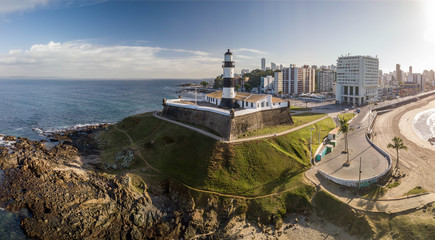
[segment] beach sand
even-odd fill
[[[385,194],[384,198],[391,198],[401,196],[410,190],[417,186],[421,186],[430,192],[435,192],[435,145],[433,148],[429,142],[422,140],[414,131],[412,124],[416,114],[422,111],[435,107],[435,96],[431,96],[424,99],[397,108],[391,111],[378,116],[374,125],[375,136],[374,141],[377,145],[389,153],[393,161],[393,166],[396,166],[396,149],[387,148],[388,143],[392,143],[392,138],[396,136],[402,138],[405,144],[408,148],[408,151],[402,150],[399,151],[400,166],[402,172],[407,175],[401,179],[401,184],[397,187],[391,189]]]
[[[399,125],[400,133],[406,138],[410,141],[411,141],[419,145],[423,148],[427,148],[429,150],[434,150],[435,146],[433,146],[426,140],[424,140],[418,136],[414,129],[412,125],[414,120],[415,116],[419,113],[426,110],[435,108],[435,101],[431,101],[430,103],[424,106],[414,109],[403,114],[404,115],[400,118]]]

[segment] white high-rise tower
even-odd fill
[[[235,63],[233,60],[233,58],[232,54],[228,48],[228,51],[224,54],[224,59],[222,67],[223,67],[223,86],[222,99],[220,105],[220,107],[225,108],[236,108],[237,103],[236,103],[234,87],[235,87],[234,73]]]

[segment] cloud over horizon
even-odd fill
[[[0,54],[0,78],[17,78],[21,77],[28,78],[55,78],[78,79],[138,79],[161,78],[212,78],[222,73],[221,65],[224,51],[220,53],[213,53],[195,50],[179,49],[146,46],[104,45],[93,44],[85,41],[55,42],[51,41],[46,44],[34,44],[28,50],[18,49],[12,49],[6,54]],[[245,58],[259,60],[254,55],[265,52],[253,49],[243,50],[235,50],[235,52],[246,52],[251,55]],[[236,59],[243,59],[245,55],[237,54]],[[237,69],[243,67],[239,63]]]
[[[220,66],[221,58],[219,55],[214,56],[206,52],[181,49],[174,49],[144,46],[124,46],[120,45],[110,46],[91,44],[84,41],[74,41],[61,43],[52,41],[47,44],[34,44],[27,50],[17,49],[11,50],[6,54],[0,56],[0,77],[38,77],[75,78],[143,79],[150,78],[190,78],[196,76],[199,78],[212,77],[221,72]]]

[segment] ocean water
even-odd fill
[[[0,80],[0,134],[27,137],[34,140],[39,140],[44,138],[43,132],[47,132],[92,124],[117,122],[130,115],[151,111],[162,108],[162,98],[174,98],[178,97],[176,85],[188,82],[195,82],[191,80],[160,80],[126,81],[98,80],[87,81],[53,80]],[[0,208],[0,239],[27,239],[20,227],[20,214],[11,213]],[[181,95],[185,98],[193,98],[193,94],[185,93]],[[3,141],[1,136],[0,141],[4,145],[9,143]],[[3,176],[0,171],[0,181]]]
[[[176,85],[186,82],[194,82],[190,80],[162,80],[124,81],[100,80],[85,81],[55,80],[0,80],[0,134],[26,137],[37,140],[43,137],[41,133],[45,131],[50,131],[89,124],[106,123],[114,123],[130,115],[151,111],[162,108],[162,98],[174,98],[178,97]]]
[[[435,108],[427,110],[426,110],[417,114],[414,119],[413,122],[413,126],[414,130],[420,138],[421,138],[426,141],[430,138],[435,137]]]

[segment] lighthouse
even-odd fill
[[[234,89],[235,85],[234,74],[235,63],[234,63],[232,54],[229,49],[228,50],[224,55],[224,59],[222,67],[223,67],[223,84],[222,99],[220,103],[220,107],[229,109],[238,107],[237,104],[235,97],[235,93]]]

